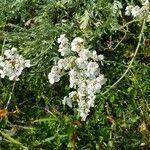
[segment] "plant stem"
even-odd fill
[[[6,37],[4,37],[2,48],[1,55],[3,55],[5,43],[6,41]]]
[[[108,89],[103,93],[100,95],[104,95],[108,92],[120,82],[126,75],[130,69],[134,61],[140,46],[143,34],[145,25],[145,20],[144,18],[141,30],[139,37],[138,43],[134,54],[133,57],[130,62],[127,69],[126,70],[120,78],[112,85],[111,85],[109,89]]]
[[[5,109],[7,109],[12,97],[13,92],[15,87],[16,81],[14,81],[10,95],[6,105]]]
[[[135,22],[138,22],[140,20],[133,20],[129,22],[128,22],[122,26],[117,30],[119,30],[124,29],[122,28],[129,26],[127,25],[131,24]]]

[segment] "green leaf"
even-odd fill
[[[9,134],[2,131],[0,131],[0,133],[3,134],[1,135],[5,137],[3,138],[6,138],[9,142],[20,146],[25,149],[29,149],[28,148],[24,146],[24,145],[15,139],[10,136]]]

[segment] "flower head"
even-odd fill
[[[78,37],[75,37],[77,38],[74,38],[71,44],[71,50],[78,53],[79,52],[81,52],[79,51],[83,48],[83,44],[84,40],[82,38]]]
[[[0,56],[0,70],[1,78],[4,78],[6,75],[9,79],[10,80],[17,80],[15,81],[19,80],[19,76],[20,76],[23,70],[23,69],[27,67],[28,69],[31,66],[30,61],[31,60],[25,60],[23,56],[18,54],[17,49],[13,47],[13,48],[4,51],[4,57]]]

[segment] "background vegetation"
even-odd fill
[[[5,150],[33,149],[46,150],[63,150],[67,149],[92,150],[100,150],[107,149],[109,150],[150,149],[150,107],[149,103],[150,97],[150,31],[150,24],[146,22],[142,34],[141,31],[143,20],[139,20],[133,21],[133,17],[125,17],[124,11],[128,3],[137,4],[141,2],[137,0],[122,0],[123,9],[121,9],[121,15],[116,7],[115,9],[113,0],[0,0],[0,50],[2,51],[12,46],[17,47],[19,51],[26,58],[31,59],[32,67],[24,71],[16,85],[13,92],[11,101],[6,114],[1,114],[0,121],[0,149]],[[102,69],[107,79],[107,83],[103,87],[101,93],[98,94],[95,106],[91,111],[86,122],[81,122],[79,117],[75,115],[76,111],[62,105],[62,99],[69,90],[67,77],[51,87],[47,76],[54,62],[58,57],[58,51],[57,38],[64,32],[71,41],[75,37],[79,36],[83,38],[87,41],[86,45],[91,49],[105,56],[105,61]],[[4,109],[11,92],[13,82],[6,79],[0,79],[0,110]],[[134,56],[138,43],[141,44],[134,60],[123,79],[118,82],[115,86],[111,87],[124,73],[128,67]],[[141,41],[138,40],[141,35]]]

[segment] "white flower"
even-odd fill
[[[66,103],[71,109],[72,107],[72,103],[75,99],[77,95],[77,92],[75,91],[73,91],[69,93],[69,97],[65,96],[62,102],[65,106]]]
[[[11,50],[6,50],[5,49],[4,54],[8,59],[12,57],[11,52]]]
[[[0,77],[3,78],[5,77],[5,75],[3,71],[3,70],[0,69]]]
[[[98,77],[93,79],[94,80],[88,80],[87,83],[87,93],[90,95],[96,94],[96,93],[100,92],[101,87],[106,81],[106,80],[103,75],[99,75]]]
[[[72,68],[69,72],[70,82],[70,88],[76,88],[78,80],[77,76],[78,78],[77,72],[73,69]]]
[[[91,52],[87,49],[83,49],[79,52],[78,56],[79,55],[81,59],[86,60],[88,60],[91,56]]]
[[[56,82],[55,77],[57,75],[50,73],[49,72],[48,77],[50,84],[54,84]]]
[[[97,55],[97,52],[94,50],[92,53],[92,54],[91,58],[95,61],[101,61],[105,58],[104,57],[103,55]]]
[[[134,6],[130,7],[132,6],[127,6],[126,10],[126,14],[128,15],[129,13],[134,17],[138,17],[142,19],[143,17],[147,17],[147,22],[149,22],[150,7],[150,4],[148,0],[141,0],[142,6],[143,7],[136,6],[132,7]],[[128,7],[130,9],[127,10]]]
[[[9,79],[10,80],[14,80],[18,81],[19,80],[19,76],[20,76],[24,68],[29,67],[30,67],[30,60],[25,60],[21,54],[20,56],[17,52],[17,49],[13,47],[13,48],[9,50],[5,50],[4,53],[4,57],[1,56],[0,59],[1,75],[1,77],[3,77],[7,76]]]
[[[27,68],[31,67],[30,60],[25,60],[25,65]]]
[[[66,103],[71,109],[72,107],[72,102],[70,97],[65,96],[62,102],[65,106]]]
[[[81,80],[80,82],[79,80],[78,89],[77,91],[79,99],[83,99],[81,98],[86,97],[87,92],[87,88],[86,81],[85,80]]]
[[[131,5],[129,6],[127,6],[125,10],[126,10],[125,14],[126,16],[130,16],[132,13],[131,14],[133,6]]]
[[[126,9],[126,13],[124,14],[128,15],[132,15],[133,17],[137,17],[142,19],[143,18],[147,17],[147,22],[149,22],[150,7],[150,4],[148,0],[141,0],[142,6],[143,7],[135,6],[127,6]]]
[[[76,98],[77,96],[77,92],[75,91],[73,91],[69,93],[69,96],[72,100]]]
[[[53,66],[50,73],[49,72],[48,77],[50,84],[54,84],[54,83],[59,81],[61,76],[60,73],[61,71],[58,66]]]
[[[88,61],[85,60],[80,57],[78,57],[75,61],[75,62],[79,68],[85,70],[88,64]]]
[[[96,76],[98,74],[99,70],[98,67],[99,69],[99,65],[95,62],[89,62],[87,66],[86,75],[88,77],[92,78]]]
[[[89,105],[85,99],[79,99],[77,100],[78,104],[78,111],[82,121],[85,121],[90,111],[90,109]]]
[[[50,74],[49,72],[48,77],[50,84],[54,84],[54,83],[59,81],[60,79],[60,75],[51,73]]]
[[[59,59],[57,63],[57,64],[59,68],[59,69],[63,69],[66,64],[65,60],[63,59]]]
[[[0,56],[0,62],[4,60],[4,57],[2,56]]]
[[[78,37],[77,37],[75,38],[74,38],[71,44],[71,50],[77,52],[78,52],[83,48],[83,44],[84,40],[82,38]]]
[[[89,82],[87,86],[87,91],[88,95],[96,94],[95,93],[95,88],[92,82]]]
[[[60,35],[60,36],[57,41],[58,43],[64,45],[68,44],[68,40],[65,36],[65,34],[64,34]]]
[[[13,47],[11,49],[11,54],[15,54],[17,52],[17,48]]]
[[[70,50],[69,52],[69,49],[67,45],[63,47],[59,46],[58,52],[62,53],[61,54],[61,56],[65,56],[69,54]]]
[[[61,56],[65,56],[69,54],[70,50],[69,51],[68,40],[65,36],[65,34],[61,34],[63,35],[59,35],[61,36],[59,37],[57,42],[60,44],[59,47],[58,52],[62,53],[61,54]]]
[[[5,63],[4,61],[4,57],[0,56],[0,67],[4,67]]]
[[[96,98],[96,95],[92,94],[94,95],[89,95],[88,98],[88,102],[87,103],[89,108],[92,107],[94,107],[94,102]]]
[[[143,6],[148,6],[149,4],[149,0],[141,0]]]
[[[94,61],[98,61],[98,56],[96,51],[94,50],[92,53],[92,57],[91,57]]]
[[[74,61],[74,57],[66,57],[68,58],[60,59],[58,60],[57,65],[59,69],[70,70],[68,69],[72,68],[72,64]]]
[[[133,17],[136,17],[140,15],[141,14],[141,10],[139,6],[136,6],[132,8],[131,12]]]

